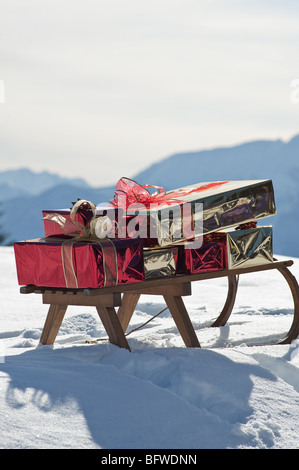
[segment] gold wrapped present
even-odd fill
[[[164,249],[144,249],[144,268],[145,280],[157,278],[162,278],[174,276],[176,275],[177,262],[178,252],[178,248],[166,248]]]
[[[262,264],[273,262],[273,245],[272,226],[260,226],[260,227],[230,231],[226,233],[227,237],[227,267],[230,269],[256,266]]]

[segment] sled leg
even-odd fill
[[[118,312],[117,314],[121,325],[124,332],[125,332],[128,326],[135,309],[140,297],[140,294],[132,294],[128,293],[128,294],[125,293],[122,298],[121,306],[119,307]]]
[[[167,305],[172,316],[181,335],[186,347],[201,347],[199,342],[192,324],[182,298],[180,296],[164,295],[164,298]]]
[[[228,276],[228,292],[226,302],[221,313],[215,321],[211,326],[212,327],[217,327],[224,326],[229,318],[232,312],[234,305],[236,297],[238,285],[238,277],[234,275],[230,275],[232,276]]]
[[[98,314],[108,335],[110,342],[120,347],[120,348],[124,348],[130,351],[130,348],[119,320],[114,307],[107,307],[100,305],[96,306]]]
[[[54,343],[63,319],[68,305],[50,305],[40,340],[40,344],[47,345],[51,345]]]
[[[289,344],[299,336],[299,287],[296,279],[286,266],[279,266],[277,268],[286,280],[290,288],[292,295],[294,303],[294,316],[292,324],[290,329],[286,337],[277,344]]]

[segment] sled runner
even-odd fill
[[[197,281],[224,277],[228,278],[228,289],[227,298],[223,309],[211,327],[217,327],[224,326],[232,313],[237,293],[239,276],[244,274],[277,269],[285,279],[291,291],[294,304],[294,315],[292,324],[287,335],[275,344],[289,344],[299,335],[299,287],[296,279],[288,268],[293,264],[291,260],[270,263],[252,267],[231,269],[188,275],[182,275],[169,278],[147,280],[139,283],[94,289],[74,289],[39,287],[30,285],[20,287],[21,294],[36,293],[42,294],[43,304],[49,304],[49,309],[39,343],[46,345],[53,344],[55,340],[66,311],[69,305],[86,306],[95,306],[99,316],[108,335],[110,342],[122,348],[130,349],[125,334],[139,299],[141,295],[159,295],[163,297],[186,347],[201,347],[182,298],[191,295],[191,283]],[[114,310],[118,306],[118,311]]]

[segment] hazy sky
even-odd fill
[[[291,100],[292,82],[299,78],[299,0],[237,0],[83,0],[0,0],[0,91],[4,84],[5,102],[0,104],[0,170],[27,166],[36,171],[46,170],[66,176],[82,176],[95,187],[115,183],[122,175],[131,177],[151,164],[174,153],[231,145],[257,139],[288,139],[299,133],[299,103]]]

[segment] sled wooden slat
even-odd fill
[[[106,293],[110,291],[117,292],[141,291],[146,285],[146,288],[170,285],[174,286],[183,282],[192,282],[200,280],[205,280],[223,277],[234,276],[242,274],[278,269],[281,266],[288,267],[294,265],[292,260],[269,263],[253,267],[229,269],[195,274],[187,275],[180,275],[170,278],[151,279],[144,282],[133,284],[114,286],[116,287],[108,287],[104,289],[83,289],[84,295],[96,295],[102,293]]]
[[[63,295],[56,293],[58,292],[51,293],[47,291],[43,293],[43,303],[46,304],[64,305],[91,306],[97,307],[99,305],[109,307],[115,307],[121,305],[121,293],[110,293],[102,295],[87,297],[81,294],[73,295]]]
[[[290,289],[294,304],[294,313],[292,325],[287,335],[278,344],[288,344],[299,336],[299,287],[296,279],[288,268],[293,264],[293,260],[286,260],[245,268],[210,272],[191,275],[182,275],[169,278],[152,279],[139,283],[96,289],[75,289],[40,287],[29,285],[20,287],[21,294],[38,293],[43,295],[43,304],[50,304],[49,309],[40,341],[41,344],[53,344],[55,340],[68,305],[87,306],[95,306],[99,316],[108,335],[110,342],[120,347],[130,350],[125,333],[141,295],[161,295],[166,303],[186,347],[201,347],[184,303],[182,297],[191,295],[191,283],[196,281],[228,277],[228,291],[225,304],[217,319],[210,326],[215,327],[224,326],[232,313],[238,289],[238,279],[239,275],[277,269],[285,279]],[[114,307],[119,307],[117,313]]]

